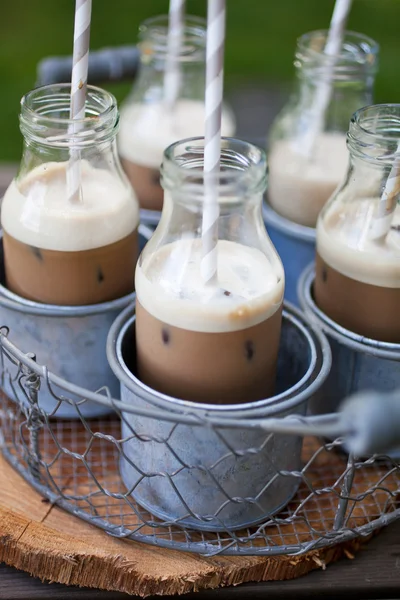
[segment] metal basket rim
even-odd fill
[[[285,421],[284,429],[290,433],[297,435],[296,431],[304,418],[290,415],[286,417],[268,418],[225,417],[222,415],[217,418],[205,413],[200,416],[188,411],[184,412],[172,412],[161,408],[155,409],[148,409],[136,407],[109,396],[102,395],[98,392],[92,392],[67,381],[49,371],[46,367],[38,364],[31,354],[25,354],[7,338],[8,331],[4,332],[0,329],[0,346],[7,355],[15,358],[32,372],[56,386],[82,398],[119,411],[139,415],[145,417],[200,427],[208,423],[213,426],[220,427],[245,428],[257,428],[268,429],[268,422],[271,422],[272,431],[282,429],[279,423]],[[335,415],[313,417],[313,421],[319,421],[321,425],[330,427],[332,417],[336,420]],[[21,406],[18,400],[10,398],[10,401]]]
[[[323,537],[305,544],[293,544],[273,546],[243,548],[232,542],[225,548],[215,548],[215,542],[208,543],[204,541],[194,542],[178,542],[174,540],[158,538],[153,535],[130,532],[119,527],[113,527],[120,532],[112,535],[108,522],[102,518],[96,519],[95,526],[114,537],[136,541],[158,547],[211,556],[221,553],[225,556],[249,556],[253,555],[262,556],[297,555],[304,554],[310,551],[339,544],[358,537],[367,537],[374,531],[390,524],[400,518],[400,508],[390,512],[381,514],[378,518],[354,528],[348,528],[330,539]],[[70,503],[59,498],[57,494],[45,485],[28,476],[28,471],[7,451],[3,447],[2,454],[9,463],[36,491],[68,512],[88,523],[93,525],[93,518],[82,509],[71,508]],[[182,531],[187,530],[183,527]]]
[[[183,411],[208,416],[215,414],[222,415],[227,412],[236,418],[245,419],[261,417],[266,418],[274,415],[276,411],[282,412],[307,401],[309,397],[325,380],[329,373],[331,355],[329,345],[324,334],[315,327],[310,327],[304,315],[289,303],[284,302],[283,316],[298,326],[312,343],[313,349],[316,353],[314,367],[312,363],[302,378],[293,386],[287,390],[271,398],[252,403],[252,407],[246,408],[243,404],[236,407],[232,404],[220,406],[197,403],[174,398],[160,393],[155,394],[138,380],[134,376],[130,377],[126,366],[118,352],[117,341],[131,324],[135,314],[135,307],[129,306],[123,310],[111,326],[107,342],[107,354],[110,366],[121,383],[134,393],[140,390],[140,396],[147,402],[160,408],[165,404],[169,411],[174,411],[178,413]],[[311,379],[311,383],[294,396],[287,399],[281,399],[291,390],[295,391]],[[312,333],[319,338],[317,344],[313,338]],[[312,379],[315,369],[319,369],[316,376]],[[320,360],[322,354],[325,354],[325,361]],[[318,344],[322,345],[320,350]],[[318,363],[323,363],[317,367]]]

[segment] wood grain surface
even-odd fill
[[[321,568],[343,556],[352,557],[360,546],[359,540],[298,556],[261,557],[247,556],[239,557],[217,556],[209,558],[113,538],[93,526],[89,525],[47,502],[26,483],[10,466],[4,459],[0,457],[0,480],[2,484],[0,491],[0,561],[46,580],[67,584],[126,592],[144,597],[154,594],[170,595],[235,585],[245,582],[269,581],[296,578],[313,570]],[[336,456],[335,461],[342,461],[342,457]]]
[[[298,579],[289,581],[250,583],[234,587],[202,591],[185,595],[184,600],[301,600],[311,598],[321,598],[347,600],[390,598],[400,598],[400,520],[385,529],[367,545],[362,548],[355,560],[343,560],[329,566],[325,571],[318,570]],[[68,587],[64,585],[43,583],[39,580],[13,568],[2,565],[0,569],[0,600],[125,600],[137,598],[123,593],[102,591],[75,587]]]

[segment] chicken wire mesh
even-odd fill
[[[57,377],[35,362],[34,354],[23,354],[8,338],[8,330],[4,328],[0,332],[2,390],[0,397],[0,441],[4,456],[21,475],[48,500],[80,518],[103,529],[110,535],[164,547],[205,554],[256,555],[297,554],[342,542],[357,536],[369,536],[372,532],[399,517],[400,466],[395,459],[388,456],[357,458],[346,454],[342,438],[337,437],[331,441],[319,436],[330,432],[341,433],[335,415],[320,418],[296,417],[294,422],[289,419],[252,420],[195,417],[188,412],[174,415],[158,410],[139,409],[112,399],[107,389],[89,392]],[[226,443],[226,451],[217,463],[257,455],[274,437],[283,433],[294,435],[305,434],[301,439],[301,468],[289,471],[278,470],[265,481],[259,496],[249,497],[232,496],[224,489],[227,504],[255,505],[260,501],[261,493],[275,482],[289,477],[296,480],[296,493],[278,513],[266,515],[255,527],[236,530],[224,529],[217,531],[194,530],[184,526],[185,518],[201,519],[174,484],[176,474],[192,474],[195,467],[175,452],[179,467],[172,471],[146,471],[136,464],[139,476],[132,489],[128,489],[121,478],[120,463],[127,458],[126,446],[139,439],[144,448],[155,442],[169,447],[174,431],[183,424],[190,424],[199,429],[210,428],[224,441],[227,426],[243,430],[249,428],[262,434],[256,446],[237,449]],[[167,478],[187,511],[184,517],[161,519],[144,509],[135,494],[135,486],[156,477]],[[89,400],[110,408],[110,415],[86,420],[82,414],[82,408]],[[49,415],[39,407],[42,393],[50,393],[56,402],[54,411]],[[148,417],[149,431],[137,432],[131,423],[135,414]],[[57,413],[65,403],[75,410],[75,419],[57,419]],[[157,424],[161,419],[170,422],[170,434],[163,439],[157,437]],[[210,464],[203,460],[200,468],[212,479],[216,463]],[[129,421],[129,436],[121,438],[121,423]],[[219,509],[211,517],[218,517]]]

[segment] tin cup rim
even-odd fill
[[[74,317],[85,316],[104,313],[125,308],[128,303],[134,302],[135,296],[135,291],[116,299],[107,302],[85,305],[60,305],[41,303],[27,299],[11,291],[0,282],[0,306],[22,313],[39,316],[70,317]],[[150,227],[140,223],[138,227],[138,233],[148,241],[153,233]],[[2,240],[4,231],[0,231],[0,243]]]
[[[284,412],[308,400],[311,396],[322,384],[329,374],[331,365],[331,354],[329,344],[323,333],[306,319],[304,315],[289,303],[285,303],[282,317],[293,322],[308,341],[311,349],[311,357],[310,364],[306,372],[298,382],[287,390],[270,398],[247,403],[222,405],[198,403],[180,399],[161,393],[142,383],[128,368],[122,355],[122,341],[135,320],[135,307],[129,306],[116,318],[109,331],[107,342],[107,356],[109,364],[115,375],[126,388],[146,401],[155,406],[175,412],[189,412],[202,415],[217,414],[228,417],[246,418],[263,417]]]
[[[307,242],[315,244],[316,238],[316,230],[317,229],[296,223],[282,216],[273,209],[266,199],[264,199],[262,207],[263,218],[267,226],[270,225],[289,236]]]
[[[382,341],[369,338],[353,332],[341,326],[326,315],[316,304],[313,297],[312,290],[315,278],[315,261],[304,269],[299,278],[297,292],[300,304],[304,312],[312,321],[317,323],[326,334],[342,344],[347,346],[358,352],[366,353],[381,358],[387,358],[391,360],[400,361],[400,344]]]
[[[76,317],[85,316],[103,313],[125,307],[127,303],[135,300],[135,291],[129,294],[111,301],[96,304],[82,305],[57,305],[41,303],[26,299],[8,290],[4,285],[0,283],[0,305],[6,308],[29,315],[55,317]]]

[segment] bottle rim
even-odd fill
[[[179,190],[182,194],[189,193],[193,200],[204,200],[205,186],[212,186],[217,188],[219,197],[228,197],[233,199],[265,191],[267,178],[267,161],[265,151],[259,147],[245,141],[227,137],[221,137],[221,154],[220,163],[221,167],[217,172],[204,173],[204,150],[205,142],[204,137],[193,137],[175,142],[165,150],[161,170],[161,182],[165,190]]]
[[[383,164],[392,165],[395,159],[399,159],[400,137],[400,103],[388,103],[386,104],[378,104],[366,106],[359,109],[352,115],[347,136],[347,144],[351,154],[378,164]]]
[[[364,77],[375,73],[378,68],[379,44],[367,35],[352,31],[345,31],[344,37],[339,55],[335,56],[325,54],[324,50],[329,31],[325,29],[320,29],[303,34],[298,38],[294,66],[302,71],[318,72],[319,77],[323,77],[326,70],[330,78],[338,79],[349,77]]]
[[[115,135],[119,120],[119,115],[116,98],[109,92],[101,88],[91,85],[87,85],[85,112],[85,117],[80,119],[70,119],[71,91],[71,83],[62,83],[43,86],[33,89],[21,98],[20,128],[23,135],[38,142],[57,147],[86,145],[104,141],[109,137]]]
[[[168,39],[169,19],[168,15],[159,15],[147,19],[140,24],[139,29],[139,47],[141,51],[142,60],[148,61],[152,59],[165,59],[168,54]],[[206,48],[206,40],[207,24],[205,19],[201,17],[189,15],[185,15],[184,22],[182,40],[178,57],[180,62],[191,62],[197,60],[204,61]]]

